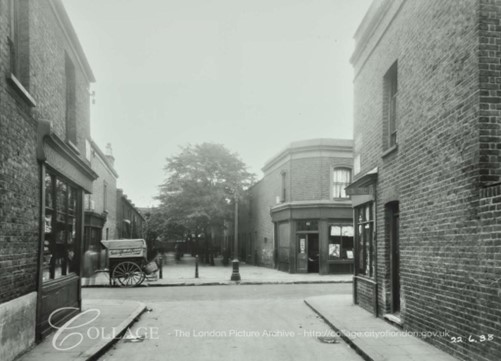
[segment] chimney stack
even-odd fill
[[[114,163],[115,159],[113,155],[111,143],[107,143],[105,151],[105,156],[108,161],[112,167],[114,167]]]

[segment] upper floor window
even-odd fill
[[[396,61],[390,68],[384,77],[384,115],[383,113],[385,135],[384,133],[384,142],[385,148],[391,148],[397,144],[397,104],[398,82],[398,67]]]
[[[103,181],[103,211],[107,211],[108,209],[107,194],[108,196],[108,185],[106,181]]]
[[[28,88],[29,74],[28,68],[29,64],[28,60],[29,54],[29,43],[28,34],[29,28],[28,5],[28,0],[9,0],[8,4],[9,18],[9,32],[8,39],[10,58],[10,71],[12,80],[25,91]]]
[[[65,62],[66,93],[66,115],[65,113],[66,121],[66,137],[73,145],[77,145],[77,137],[76,114],[76,86],[75,69],[73,64],[71,60],[68,55],[66,55]]]
[[[287,172],[283,171],[281,173],[281,190],[280,201],[285,203],[287,194],[286,183],[286,173]]]
[[[335,199],[345,198],[349,198],[345,190],[345,189],[351,182],[351,170],[348,168],[334,168],[333,170],[332,193],[332,197]]]

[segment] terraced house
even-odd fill
[[[501,0],[375,0],[355,33],[356,47],[351,60],[355,70],[354,87],[354,180],[347,190],[353,199],[355,226],[355,267],[354,300],[361,307],[410,331],[444,331],[440,336],[428,337],[427,341],[461,359],[470,360],[501,360],[501,309],[499,305],[501,287]]]
[[[81,308],[80,284],[81,250],[84,227],[84,194],[92,192],[92,184],[96,176],[85,156],[90,143],[90,118],[89,85],[95,79],[63,6],[59,0],[0,0],[0,313],[1,360],[11,360],[51,330],[48,320],[52,312],[62,307],[71,307],[53,314],[52,323],[62,323]]]

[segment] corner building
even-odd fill
[[[351,181],[353,157],[351,140],[329,139],[312,139],[292,143],[266,163],[263,168],[263,178],[249,189],[249,197],[240,209],[239,220],[240,254],[250,263],[270,267],[292,273],[351,273],[353,269],[353,229],[351,201],[344,189]]]
[[[351,60],[354,67],[354,180],[347,190],[352,196],[354,209],[355,253],[354,302],[365,309],[410,331],[443,331],[446,333],[425,339],[461,360],[501,360],[501,340],[499,333],[501,322],[501,174],[501,0],[375,0],[355,33],[356,47]]]

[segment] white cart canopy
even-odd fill
[[[147,247],[145,239],[121,239],[119,240],[102,240],[101,242],[104,247],[108,249],[108,258],[119,258],[138,257],[142,257],[146,258]]]

